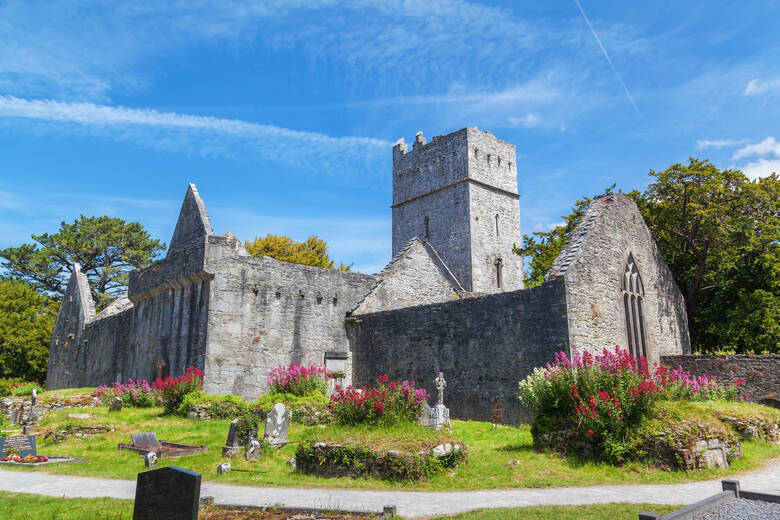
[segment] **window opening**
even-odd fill
[[[427,215],[424,220],[425,235],[425,239],[428,240],[429,238],[429,218]]]
[[[498,258],[495,263],[496,271],[496,285],[498,289],[503,289],[502,270],[502,259]]]
[[[623,296],[627,341],[629,352],[636,357],[647,357],[647,348],[644,327],[644,318],[642,304],[644,293],[641,277],[632,254],[630,254],[623,271],[621,282]]]
[[[497,238],[499,235],[499,216],[497,213],[495,216],[495,231]]]

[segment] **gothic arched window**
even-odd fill
[[[642,281],[632,254],[630,253],[623,272],[621,283],[621,289],[623,296],[626,329],[629,351],[637,358],[642,356],[647,357],[647,351],[644,328],[643,303],[644,291]]]

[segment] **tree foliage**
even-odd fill
[[[281,261],[333,269],[335,262],[328,257],[327,250],[327,243],[315,235],[310,237],[305,242],[296,242],[286,236],[278,236],[269,233],[266,237],[258,237],[244,244],[249,253],[256,257],[268,256]],[[334,269],[345,271],[349,271],[352,265],[341,264]]]
[[[691,158],[688,165],[674,164],[662,172],[649,171],[653,180],[645,191],[628,193],[634,200],[660,248],[685,299],[692,345],[695,351],[780,352],[780,181],[776,174],[752,182],[740,171],[718,169],[708,161]],[[523,247],[515,250],[527,259],[526,285],[530,287],[541,284],[546,273],[581,219],[591,199],[586,197],[577,201],[563,224],[548,232],[524,235]]]
[[[43,382],[46,376],[50,339],[59,304],[47,296],[41,294],[28,284],[18,280],[0,280],[0,378],[16,377],[29,381],[35,380]]]
[[[54,234],[31,235],[35,243],[0,250],[0,255],[4,260],[2,266],[11,277],[29,282],[34,288],[49,294],[56,299],[62,298],[66,289],[73,262],[78,262],[89,280],[93,298],[99,311],[126,290],[129,270],[146,266],[153,261],[166,245],[150,237],[141,224],[107,216],[89,217],[82,215],[71,224],[62,221],[59,231]]]

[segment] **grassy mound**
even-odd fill
[[[457,466],[467,458],[465,445],[450,433],[430,430],[412,423],[390,426],[370,427],[366,425],[351,427],[336,425],[310,433],[310,437],[300,443],[296,452],[297,469],[303,473],[332,477],[345,476],[355,478],[367,476],[388,480],[411,481],[423,481],[440,472]]]

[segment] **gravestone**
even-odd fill
[[[156,452],[152,451],[145,453],[144,458],[145,466],[148,468],[152,468],[156,467],[158,459]]]
[[[220,476],[222,474],[228,473],[231,471],[231,467],[230,463],[220,463],[217,468],[217,472]]]
[[[161,445],[158,440],[155,432],[145,432],[143,433],[135,433],[131,434],[132,446],[139,448],[158,451],[160,449]]]
[[[133,520],[197,520],[201,482],[201,475],[173,466],[143,472],[138,474],[133,515]]]
[[[431,409],[430,405],[428,405],[427,401],[423,401],[420,413],[418,417],[418,424],[422,426],[429,426],[431,418]]]
[[[247,461],[256,460],[263,455],[262,448],[260,443],[253,432],[249,432],[247,440],[247,448],[245,454],[245,458]]]
[[[264,436],[270,446],[276,446],[287,444],[289,426],[290,420],[290,416],[283,403],[277,403],[268,415],[266,421],[265,432]]]
[[[10,410],[10,414],[9,419],[11,424],[18,424],[19,422],[20,413],[20,409],[15,407]]]
[[[33,388],[32,390],[30,412],[25,422],[25,425],[35,425],[39,421],[39,417],[35,411],[35,407],[37,402],[37,389]]]
[[[226,442],[222,449],[222,456],[225,457],[231,458],[237,455],[240,448],[240,444],[238,441],[238,435],[237,430],[239,419],[235,419],[231,421],[229,431]]]
[[[15,436],[0,437],[0,458],[4,458],[8,456],[10,450],[16,450],[21,458],[30,455],[37,456],[36,437],[33,435],[13,435]]]
[[[438,372],[438,377],[434,380],[435,386],[438,392],[438,404],[431,409],[431,417],[429,427],[438,430],[445,426],[450,429],[451,427],[448,408],[443,405],[443,393],[447,383],[442,372]]]
[[[122,399],[119,397],[115,397],[110,401],[109,406],[109,412],[118,412],[122,410]]]

